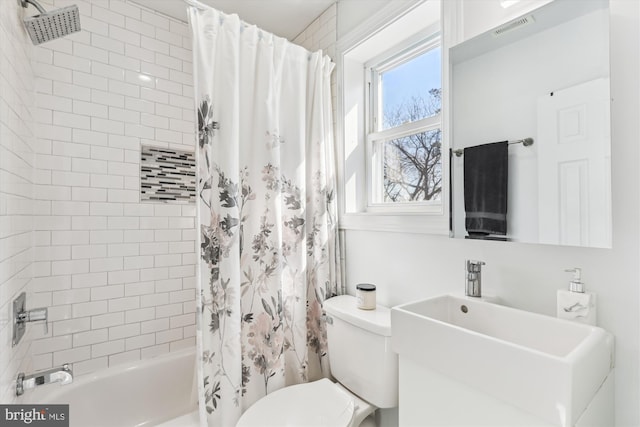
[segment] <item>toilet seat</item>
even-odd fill
[[[354,412],[358,412],[357,418],[362,419],[359,415],[363,413],[363,409],[370,414],[375,408],[362,401],[338,385],[325,378],[314,382],[285,387],[262,398],[245,411],[235,427],[262,427],[273,426],[281,427],[285,426],[308,427],[348,427],[354,418]]]

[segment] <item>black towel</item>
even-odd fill
[[[499,142],[464,148],[464,195],[466,216],[465,225],[470,238],[485,238],[491,234],[496,235],[506,235],[507,227],[507,193],[508,171],[508,141]]]

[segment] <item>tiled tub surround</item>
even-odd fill
[[[0,402],[7,403],[14,401],[14,392],[12,385],[17,371],[28,368],[30,336],[28,332],[18,346],[12,347],[12,323],[9,318],[12,307],[12,301],[20,292],[30,292],[33,261],[32,224],[31,212],[41,205],[33,200],[33,184],[35,139],[34,132],[34,74],[32,64],[35,50],[22,26],[21,9],[17,1],[2,1],[0,16]]]
[[[325,55],[327,55],[335,62],[337,34],[337,1],[327,8],[324,12],[293,40],[293,43],[297,44],[311,51],[315,51],[321,49]],[[334,122],[334,131],[336,127],[335,121],[338,102],[336,92],[337,82],[336,78],[337,72],[334,70],[331,76],[331,83],[332,103]]]
[[[66,362],[73,363],[76,375],[128,361],[150,357],[195,344],[195,208],[193,204],[140,203],[140,144],[192,151],[194,146],[193,107],[190,40],[186,24],[172,20],[124,0],[55,0],[42,3],[46,9],[78,4],[81,16],[82,32],[36,47],[37,154],[34,196],[38,204],[35,220],[34,298],[28,303],[30,307],[49,306],[50,328],[45,337],[41,326],[29,325],[39,337],[33,344],[34,369],[43,369]]]

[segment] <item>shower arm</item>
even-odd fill
[[[45,14],[46,10],[35,0],[20,0],[21,4],[23,8],[27,8],[29,4],[30,4],[36,8],[41,14]]]

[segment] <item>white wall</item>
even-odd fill
[[[0,17],[0,402],[11,403],[16,395],[13,383],[18,372],[29,368],[28,352],[31,340],[29,331],[18,346],[12,348],[12,300],[25,290],[29,297],[33,262],[32,228],[31,211],[39,205],[32,198],[33,187],[34,139],[33,121],[34,107],[34,74],[31,63],[34,58],[34,48],[22,25],[22,9],[16,1],[3,2]]]
[[[124,362],[150,357],[195,344],[195,204],[139,203],[140,143],[186,150],[194,149],[194,132],[190,34],[186,23],[172,20],[124,0],[97,1],[55,0],[44,4],[45,9],[77,4],[80,9],[82,32],[37,47],[35,69],[37,80],[37,142],[35,198],[39,201],[35,219],[35,298],[32,306],[49,306],[50,331],[45,337],[38,326],[30,326],[40,338],[32,346],[35,370],[70,362],[78,375]]]
[[[640,4],[623,0],[611,0],[611,41],[612,133],[613,231],[613,248],[609,250],[535,245],[531,244],[455,240],[444,237],[419,234],[346,230],[347,287],[352,295],[358,282],[377,283],[379,302],[390,306],[446,292],[462,292],[464,285],[464,261],[467,257],[486,261],[483,282],[485,292],[499,296],[506,305],[555,316],[556,290],[566,287],[569,278],[563,269],[575,266],[583,268],[585,281],[589,290],[598,293],[598,324],[616,336],[616,421],[618,426],[635,426],[640,424],[639,361],[639,316],[638,261],[640,257],[639,201],[640,183],[637,165],[640,158],[638,147],[640,108],[639,104]],[[345,9],[338,4],[338,22],[350,20],[340,15]],[[452,4],[445,1],[445,7]]]
[[[339,39],[359,25],[362,22],[374,14],[390,2],[388,0],[337,0],[337,37]],[[402,1],[414,1],[412,0],[399,0]]]

